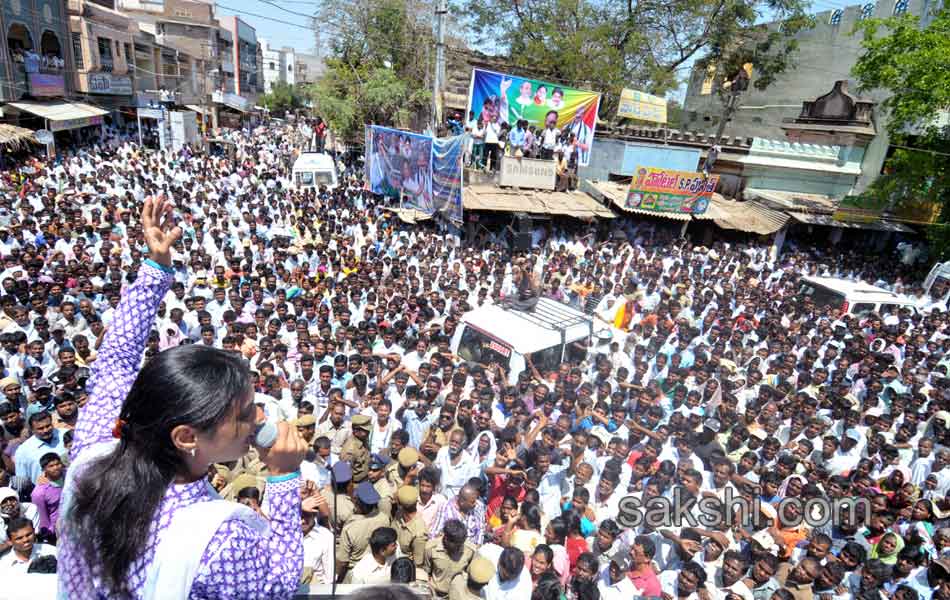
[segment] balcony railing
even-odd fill
[[[112,57],[100,56],[100,67],[102,71],[107,72],[112,72],[114,68],[114,62]]]

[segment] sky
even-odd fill
[[[216,15],[221,16],[237,15],[246,23],[255,28],[258,38],[265,38],[272,47],[290,46],[299,52],[312,53],[314,46],[314,35],[309,22],[303,15],[314,11],[317,3],[312,0],[275,0],[271,3],[260,0],[221,0],[216,6]]]

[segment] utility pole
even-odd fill
[[[726,126],[729,121],[737,110],[739,98],[742,93],[748,89],[750,79],[748,73],[745,68],[741,68],[731,81],[727,82],[729,85],[729,96],[727,100],[721,120],[718,126],[717,131],[704,163],[703,172],[708,177],[721,150],[720,143]]]
[[[435,70],[433,80],[433,135],[435,135],[442,120],[440,96],[445,70],[445,16],[448,12],[447,0],[436,0],[436,47]]]

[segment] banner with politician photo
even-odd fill
[[[550,122],[565,135],[574,134],[578,150],[578,164],[584,166],[589,164],[591,147],[593,142],[601,94],[576,89],[557,84],[478,69],[474,69],[470,85],[468,110],[474,114],[474,118],[502,124],[507,123],[513,128],[520,119],[542,130]]]
[[[413,207],[430,215],[434,212],[432,196],[432,137],[376,126],[367,126],[366,131],[366,180],[369,188],[373,193],[401,199],[404,206]]]

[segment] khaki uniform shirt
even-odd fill
[[[394,516],[391,527],[397,532],[397,543],[403,555],[412,558],[417,568],[422,568],[425,549],[428,542],[428,528],[417,513],[406,523],[401,515]]]
[[[340,452],[340,460],[349,461],[352,469],[354,483],[359,483],[366,479],[368,475],[368,466],[370,458],[370,454],[368,448],[357,438],[350,436],[343,445]]]
[[[391,517],[394,511],[396,489],[384,476],[373,484],[380,497],[380,501],[378,505],[380,511]]]
[[[442,598],[447,597],[452,579],[458,574],[466,572],[469,564],[477,552],[476,548],[469,542],[465,542],[458,559],[453,559],[445,550],[442,543],[443,536],[439,536],[426,544],[422,568],[429,575],[429,582],[436,595]]]
[[[355,506],[351,498],[345,494],[338,494],[336,500],[336,510],[339,514],[335,514],[334,499],[334,492],[329,485],[319,491],[327,503],[329,514],[329,522],[337,532],[340,532],[345,525],[353,518],[355,510]]]
[[[338,563],[345,563],[348,569],[352,569],[363,556],[368,549],[371,535],[377,528],[390,526],[390,520],[388,516],[382,513],[378,509],[367,515],[357,515],[343,527],[336,550],[336,559]]]
[[[448,600],[481,600],[480,594],[471,592],[468,588],[468,576],[467,571],[456,575],[451,581],[448,596]]]

